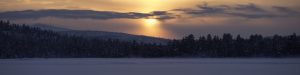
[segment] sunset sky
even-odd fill
[[[262,34],[266,36],[277,34],[285,35],[295,33],[300,33],[300,0],[0,0],[0,19],[8,19],[16,23],[37,24],[46,24],[66,28],[80,30],[92,30],[101,31],[120,32],[132,34],[168,38],[180,38],[188,34],[203,35],[209,34],[220,35],[224,33],[240,34],[244,36],[251,34]],[[17,13],[14,11],[20,11]],[[34,11],[27,11],[32,10]]]

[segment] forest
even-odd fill
[[[148,58],[165,58],[174,57],[178,58],[185,57],[213,58],[243,58],[266,57],[275,58],[282,57],[300,57],[300,36],[295,33],[288,35],[283,36],[279,35],[268,36],[268,37],[262,35],[256,34],[248,36],[250,37],[245,38],[239,35],[234,36],[226,32],[223,36],[216,36],[209,34],[206,36],[202,36],[196,37],[192,34],[185,37],[181,39],[177,39],[169,40],[168,44],[150,43],[144,43],[136,41],[121,41],[117,39],[113,39],[103,40],[95,38],[88,39],[79,36],[67,35],[62,35],[57,32],[49,30],[43,30],[37,27],[33,27],[26,25],[13,24],[8,21],[0,21],[0,58],[4,59],[13,58],[133,58],[137,57]]]

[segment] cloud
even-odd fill
[[[205,3],[201,4],[203,5],[198,5],[196,9],[185,8],[183,9],[174,9],[174,11],[178,11],[183,12],[190,15],[199,17],[206,16],[226,16],[241,17],[251,19],[262,18],[266,18],[283,17],[288,17],[292,15],[299,15],[299,12],[296,11],[286,7],[279,7],[277,6],[272,8],[276,10],[276,12],[272,11],[269,11],[261,7],[256,5],[256,4],[251,3],[247,4],[239,4],[230,6],[228,5],[209,6],[207,5],[209,4]]]
[[[207,15],[218,14],[225,13],[225,10],[228,8],[224,8],[220,6],[216,7],[211,7],[207,5],[209,4],[205,3],[202,5],[197,5],[197,8],[199,9],[188,9],[190,8],[182,9],[174,9],[174,11],[182,11],[187,14],[191,14],[203,16],[203,15]]]
[[[240,11],[253,12],[265,12],[267,11],[258,6],[252,3],[248,3],[250,4],[242,5],[244,4],[239,4],[234,7],[232,7],[236,10]]]
[[[280,13],[291,16],[298,15],[300,14],[300,12],[297,11],[289,8],[287,7],[277,6],[273,6],[273,10],[274,9]]]
[[[172,13],[168,13],[167,11],[153,11],[152,14],[156,16],[156,19],[163,20],[173,19],[178,17],[179,16]]]
[[[227,13],[227,15],[229,15],[233,16],[246,18],[250,19],[263,18],[267,18],[280,17],[278,16],[273,14],[263,13],[254,13],[256,14],[252,13]]]
[[[46,17],[51,17],[66,18],[70,18],[75,19],[79,18],[84,19],[84,18],[95,19],[100,19],[104,20],[109,19],[121,19],[119,18],[133,19],[152,18],[163,20],[172,19],[177,17],[170,13],[169,13],[166,11],[155,11],[151,13],[145,13],[131,12],[125,13],[110,11],[101,11],[83,10],[74,10],[54,9],[50,9],[46,10],[33,10],[17,11],[13,11],[0,13],[0,18],[13,19],[36,19]]]

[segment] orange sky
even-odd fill
[[[163,20],[159,20],[143,18],[135,19],[111,19],[107,20],[93,19],[71,19],[73,18],[65,19],[54,17],[47,17],[36,19],[25,19],[13,20],[18,23],[41,24],[49,24],[67,28],[82,30],[93,30],[117,32],[121,32],[133,34],[169,38],[180,38],[185,35],[192,34],[199,34],[204,35],[209,33],[214,34],[232,33],[235,34],[253,34],[255,33],[271,35],[277,33],[282,34],[286,34],[294,32],[299,32],[300,25],[299,24],[300,0],[0,0],[0,12],[11,11],[33,10],[46,9],[58,9],[81,10],[109,11],[120,12],[127,12],[150,13],[154,11],[167,11],[168,13],[172,13],[172,16],[177,15],[177,17],[173,19]],[[174,9],[185,9],[178,11],[174,11]],[[273,7],[283,7],[283,9],[278,8],[276,9]],[[291,14],[296,12],[296,14]]]
[[[19,10],[34,9],[76,9],[95,10],[104,11],[110,10],[110,11],[135,12],[149,12],[157,10],[169,10],[178,8],[182,8],[193,7],[198,4],[203,2],[207,2],[211,4],[211,5],[216,4],[237,4],[254,3],[260,5],[269,6],[273,5],[286,6],[295,7],[295,8],[299,7],[300,0],[0,0],[0,7],[1,11]]]

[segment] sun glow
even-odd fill
[[[154,27],[158,25],[159,23],[160,22],[156,19],[144,19],[144,25],[149,28],[150,27]]]
[[[152,36],[157,37],[161,36],[161,35],[163,32],[160,25],[160,21],[156,19],[142,19],[142,27],[139,33],[143,35]]]

